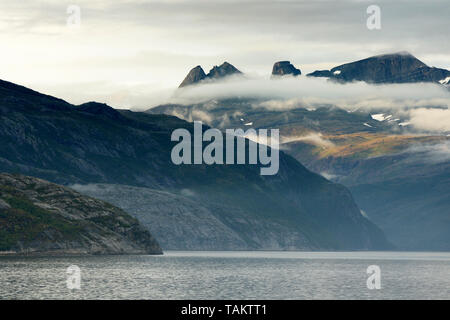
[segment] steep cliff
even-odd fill
[[[279,61],[274,64],[272,71],[272,77],[275,77],[289,75],[296,76],[301,75],[301,71],[298,69],[288,61]]]
[[[67,188],[39,179],[21,175],[2,174],[0,176],[0,253],[17,254],[124,254],[159,254],[163,252],[156,241],[144,227],[135,219],[120,209],[102,201],[85,196]]]

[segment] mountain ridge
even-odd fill
[[[296,68],[293,64],[290,63],[290,61],[278,61],[273,65],[272,72],[272,77],[276,77],[288,75],[297,76],[301,75],[301,70]]]
[[[430,67],[408,52],[398,52],[398,53],[378,55],[352,62],[343,64],[335,67],[329,70],[320,70],[307,74],[307,76],[314,77],[326,77],[341,82],[363,81],[376,84],[385,83],[399,83],[422,82],[431,82],[438,83],[450,75],[450,71],[445,69]]]

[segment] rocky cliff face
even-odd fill
[[[219,66],[215,66],[210,70],[208,74],[205,74],[201,66],[197,66],[191,70],[183,81],[179,86],[179,88],[198,83],[204,80],[215,80],[229,76],[243,73],[229,63],[225,62]]]
[[[324,70],[318,71],[308,74],[308,76],[319,77],[327,77],[341,82],[362,81],[370,83],[399,83],[422,82],[433,82],[438,83],[450,75],[450,71],[443,69],[429,67],[421,61],[412,55],[406,52],[376,56],[350,63],[345,64],[335,67],[330,70]]]
[[[183,81],[179,86],[180,88],[183,87],[196,83],[197,83],[205,79],[206,77],[206,75],[204,71],[201,66],[196,66],[196,67],[190,70],[190,71]]]
[[[301,71],[293,66],[290,62],[291,61],[279,61],[274,64],[272,71],[272,76],[274,77],[288,75],[296,76],[301,75]]]
[[[219,66],[214,66],[210,71],[207,76],[209,78],[213,79],[217,79],[236,74],[240,74],[243,73],[229,63],[225,62]]]
[[[149,232],[135,219],[120,209],[102,201],[91,198],[69,189],[40,179],[19,175],[4,174],[0,175],[0,253],[17,254],[114,254],[162,254],[161,248]]]
[[[164,250],[255,250],[259,249],[270,250],[285,250],[304,249],[315,250],[321,248],[309,239],[296,228],[280,221],[255,216],[235,206],[224,203],[212,203],[204,199],[198,201],[200,196],[189,190],[183,190],[179,192],[173,192],[123,185],[97,184],[79,185],[70,186],[87,195],[110,202],[130,213],[145,225],[158,240]]]

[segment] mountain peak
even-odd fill
[[[379,55],[360,60],[335,67],[330,70],[324,70],[318,71],[308,74],[308,76],[319,77],[327,77],[341,82],[362,81],[370,83],[400,83],[423,82],[437,82],[450,74],[450,71],[443,69],[431,68],[411,54],[405,51]]]
[[[242,72],[236,68],[231,64],[225,61],[224,63],[223,63],[219,66],[214,66],[209,72],[207,76],[207,77],[212,79],[223,78],[223,77],[235,74],[242,74]]]
[[[296,76],[301,75],[301,71],[298,69],[288,61],[279,61],[274,64],[272,71],[272,76],[278,76],[291,75]]]
[[[200,65],[192,69],[191,70],[183,81],[180,85],[179,88],[194,84],[199,82],[205,79],[219,79],[228,76],[236,74],[241,74],[243,73],[231,64],[225,61],[219,66],[215,66],[210,70],[208,74],[205,73]]]
[[[206,75],[204,71],[200,65],[199,65],[190,70],[190,71],[187,75],[183,81],[179,86],[180,88],[183,87],[196,83],[206,78]]]

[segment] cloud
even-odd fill
[[[450,132],[450,109],[440,109],[422,108],[416,109],[410,110],[410,118],[409,122],[416,128],[420,130],[429,131],[446,132]]]
[[[175,91],[173,95],[167,100],[171,103],[188,105],[202,102],[205,112],[222,106],[218,101],[222,99],[233,98],[246,98],[251,99],[253,108],[281,112],[301,108],[307,109],[311,111],[324,106],[335,106],[351,112],[359,110],[371,113],[388,112],[393,115],[393,119],[401,119],[403,124],[408,123],[408,128],[421,132],[450,132],[450,92],[444,87],[431,83],[389,84],[383,85],[373,85],[362,82],[342,84],[329,81],[323,78],[314,78],[303,76],[294,78],[290,77],[273,80],[260,77],[245,76],[247,77],[230,77],[221,81],[190,86]],[[230,115],[225,112],[222,117],[222,128],[228,124]],[[211,114],[204,114],[200,119],[210,124],[212,120]],[[173,114],[192,122],[192,116]]]
[[[314,108],[321,105],[334,105],[350,111],[357,109],[384,109],[430,107],[450,107],[450,93],[442,87],[431,83],[373,85],[362,82],[343,84],[336,83],[322,78],[315,78],[302,76],[295,78],[290,77],[274,80],[248,76],[244,77],[230,77],[226,80],[187,87],[177,90],[169,100],[173,103],[188,104],[228,98],[255,98],[263,100],[253,106],[266,109],[282,111],[298,108]]]
[[[322,78],[312,78],[303,76],[296,78],[287,78],[276,80],[253,78],[240,79],[231,77],[225,81],[190,87],[186,89],[177,91],[173,98],[174,101],[190,100],[199,102],[216,98],[241,97],[258,98],[279,98],[278,102],[284,104],[276,106],[274,102],[263,102],[262,107],[284,109],[295,108],[302,104],[307,105],[325,104],[329,103],[339,105],[345,108],[348,103],[353,105],[350,107],[373,108],[390,108],[400,105],[423,106],[429,104],[440,106],[450,106],[450,95],[446,90],[436,85],[428,83],[408,84],[372,85],[361,82],[345,84],[341,84],[329,81]]]
[[[172,110],[172,111],[168,113],[171,115],[187,121],[190,122],[197,121],[201,121],[207,124],[211,124],[213,120],[213,116],[207,112],[205,111],[195,109],[190,112],[190,111],[186,109],[184,110]]]
[[[188,197],[192,197],[196,196],[195,190],[194,192],[192,189],[184,188],[182,189],[181,189],[180,193],[184,196]]]
[[[220,118],[220,122],[218,126],[220,128],[225,128],[229,126],[231,122],[232,118],[233,119],[239,118],[243,116],[243,113],[239,111],[236,111],[232,113],[224,113]]]
[[[69,187],[80,193],[101,193],[111,188],[112,187],[107,185],[93,184],[72,184],[74,185],[69,185]]]
[[[417,144],[412,146],[405,151],[407,153],[411,153],[415,155],[414,160],[420,163],[431,163],[433,164],[449,162],[450,160],[450,140],[439,143],[431,144]]]
[[[320,176],[321,175],[325,178],[329,180],[333,180],[339,178],[340,176],[335,174],[323,171],[324,172],[320,172]]]
[[[284,111],[289,110],[296,109],[300,107],[307,108],[306,105],[306,101],[305,101],[301,98],[290,98],[292,99],[280,100],[276,100],[276,99],[264,101],[257,104],[256,103],[255,107],[265,108],[264,109],[276,111]],[[309,110],[314,110],[315,108],[310,107]]]
[[[310,133],[310,134],[299,136],[282,136],[281,139],[281,144],[285,144],[293,142],[297,142],[302,141],[308,143],[325,148],[333,147],[334,143],[324,138],[323,137],[321,133]]]
[[[192,113],[192,117],[208,124],[209,124],[212,122],[213,118],[211,115],[206,112],[199,110],[193,110]]]
[[[304,76],[296,77],[287,77],[275,80],[252,76],[230,77],[221,81],[190,86],[175,91],[168,101],[171,103],[187,105],[201,103],[204,112],[224,107],[219,101],[223,99],[234,98],[249,98],[253,108],[282,112],[295,109],[302,108],[312,111],[320,107],[332,106],[341,108],[349,112],[360,111],[371,113],[384,113],[392,115],[392,119],[398,119],[403,124],[409,123],[408,128],[416,132],[437,132],[441,133],[450,132],[450,92],[445,87],[431,83],[419,83],[397,84],[374,85],[361,82],[342,84],[330,81],[323,78],[313,78]],[[222,128],[229,123],[229,115],[225,112],[222,117]],[[205,114],[199,119],[205,119],[205,122],[211,123],[212,118],[210,114]],[[191,121],[191,115],[184,115],[184,119]],[[320,136],[314,136],[317,143]]]

